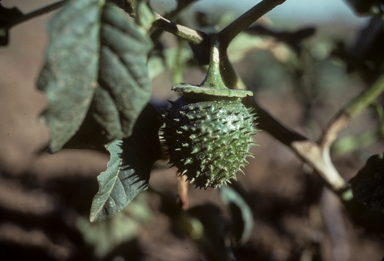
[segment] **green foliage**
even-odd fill
[[[151,45],[144,31],[137,27],[133,21],[128,19],[123,11],[113,5],[96,0],[70,1],[50,22],[48,28],[50,40],[47,50],[46,62],[38,80],[38,88],[46,93],[49,104],[42,116],[44,122],[50,129],[51,133],[50,152],[56,152],[63,147],[91,148],[102,145],[110,141],[130,136],[136,119],[149,99],[151,89],[145,62],[145,57]],[[74,140],[82,140],[80,144],[73,142],[67,143],[76,134],[81,137],[87,136],[92,138],[84,140],[78,137]]]
[[[173,227],[196,242],[207,256],[209,260],[231,260],[231,253],[226,241],[227,237],[221,211],[217,206],[209,203],[192,207],[186,211],[184,211],[177,206],[174,199],[168,195],[160,194],[162,203],[161,211],[167,215],[171,219]]]
[[[101,258],[110,253],[113,249],[122,244],[126,244],[135,239],[141,226],[147,223],[151,220],[152,214],[146,201],[146,194],[142,194],[133,200],[129,206],[119,213],[112,219],[107,220],[103,222],[92,223],[85,217],[80,218],[77,222],[77,226],[83,235],[86,242],[95,248],[95,256]]]
[[[16,7],[12,8],[4,8],[0,2],[0,46],[4,46],[8,45],[9,41],[9,34],[8,29],[9,31],[9,26],[18,19],[23,16],[22,12],[17,8]]]
[[[249,206],[243,198],[240,193],[239,193],[231,186],[224,186],[220,188],[220,197],[224,204],[227,205],[230,210],[231,215],[232,219],[232,232],[234,236],[235,241],[239,244],[244,244],[249,238],[251,234],[253,226],[253,216],[251,210]]]
[[[110,160],[107,166],[107,170],[98,176],[99,190],[94,199],[92,205],[90,217],[91,222],[103,220],[109,218],[114,215],[122,209],[140,192],[148,188],[148,182],[152,165],[157,160],[161,158],[161,152],[158,132],[160,125],[157,112],[149,103],[140,116],[135,125],[132,135],[128,138],[111,142],[106,147],[110,153]]]

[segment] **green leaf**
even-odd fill
[[[136,13],[136,23],[144,28],[145,28],[146,31],[149,31],[152,26],[152,24],[155,20],[155,16],[152,10],[149,8],[147,2],[149,1],[142,1],[144,0],[137,2]]]
[[[16,20],[23,16],[23,13],[17,8],[16,7],[12,8],[6,8],[1,5],[3,4],[0,4],[0,46],[4,46],[8,45],[9,41],[9,36],[8,31],[9,25],[13,23]]]
[[[129,206],[115,216],[115,218],[107,220],[104,222],[91,223],[87,218],[81,217],[77,220],[76,226],[82,234],[86,242],[90,245],[94,247],[94,252],[97,257],[102,258],[109,254],[123,243],[125,248],[134,242],[133,240],[137,237],[140,227],[151,221],[152,213],[148,204],[146,194],[142,194],[134,199]]]
[[[80,136],[85,136],[97,133],[104,135],[103,139],[90,139],[79,147],[93,147],[117,139],[121,139],[130,136],[135,122],[138,116],[150,97],[151,88],[146,65],[146,56],[151,47],[150,41],[144,30],[140,28],[121,10],[115,6],[102,0],[85,0],[83,1],[71,1],[48,23],[49,43],[46,55],[46,61],[38,80],[38,88],[46,93],[48,100],[48,107],[42,115],[42,119],[51,132],[50,152],[58,152],[78,131]],[[64,147],[78,147],[73,142]],[[95,125],[99,126],[96,130],[90,128]]]
[[[122,209],[140,192],[147,189],[151,168],[154,162],[161,158],[161,149],[158,135],[158,131],[162,123],[158,118],[159,114],[149,103],[143,111],[136,123],[131,137],[123,140],[116,140],[105,146],[110,153],[110,160],[107,166],[107,170],[98,176],[99,190],[94,199],[92,205],[90,217],[91,222],[104,220],[113,216]]]
[[[207,260],[233,260],[233,254],[229,246],[226,245],[226,234],[223,228],[225,227],[224,221],[222,217],[222,213],[218,207],[209,203],[205,203],[207,204],[195,206],[189,209],[187,213],[193,218],[189,220],[197,220],[202,225],[204,233],[203,233],[202,237],[196,240],[201,249],[204,251],[207,257]]]
[[[219,191],[220,191],[220,197],[224,204],[228,206],[230,210],[232,218],[233,226],[232,230],[235,239],[237,243],[242,244],[248,240],[252,230],[253,224],[253,216],[249,206],[243,198],[235,189],[230,186],[222,186]]]
[[[371,210],[384,210],[384,157],[382,153],[370,157],[365,165],[350,182],[354,196],[358,201],[362,202]]]

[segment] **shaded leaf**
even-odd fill
[[[230,186],[222,186],[219,191],[220,191],[220,197],[224,204],[228,206],[230,210],[232,218],[233,227],[232,228],[232,232],[237,243],[242,244],[248,240],[252,230],[253,226],[253,216],[249,206],[243,198],[235,189]]]
[[[369,209],[374,210],[384,210],[384,158],[382,153],[370,157],[366,164],[350,182],[354,196],[357,200],[364,203]]]
[[[77,220],[77,226],[79,230],[88,244],[94,247],[94,252],[97,257],[102,258],[113,251],[117,247],[123,244],[126,247],[137,237],[140,227],[151,220],[152,214],[146,199],[145,194],[142,194],[134,199],[129,206],[115,216],[115,218],[102,222],[92,223],[87,219],[82,217]],[[136,213],[142,213],[139,215]]]
[[[209,261],[210,260],[234,260],[234,257],[232,256],[231,249],[225,244],[226,238],[226,234],[224,230],[224,222],[222,214],[219,208],[212,204],[207,203],[207,204],[196,206],[188,210],[188,214],[199,221],[202,225],[204,230],[203,238],[202,236],[197,242],[199,246],[205,253]]]
[[[95,139],[89,138],[87,142],[77,146],[73,141],[64,147],[93,147],[117,139],[128,137],[138,116],[150,97],[150,85],[146,65],[146,57],[151,45],[149,39],[141,29],[121,10],[112,4],[106,3],[101,0],[85,0],[83,1],[71,1],[48,23],[48,31],[50,40],[46,56],[46,61],[38,80],[38,88],[46,93],[49,104],[47,109],[42,115],[42,119],[51,131],[51,137],[50,148],[51,152],[58,152],[78,131],[80,136],[91,136],[98,133],[105,137]],[[96,125],[97,129],[89,129]]]
[[[23,14],[19,9],[15,7],[11,8],[6,8],[1,5],[3,4],[0,4],[0,46],[4,46],[8,45],[9,41],[9,36],[8,29],[10,24],[16,20],[23,16]]]
[[[143,0],[137,3],[136,12],[136,23],[144,28],[145,28],[146,31],[149,31],[152,26],[152,24],[155,20],[156,19],[154,14],[152,10],[149,8],[147,2],[149,1],[143,1]]]
[[[106,147],[110,153],[110,160],[107,166],[107,170],[98,176],[99,190],[94,199],[92,205],[90,217],[91,222],[104,220],[113,216],[122,209],[140,192],[147,189],[151,168],[154,162],[161,158],[161,149],[158,134],[159,129],[162,124],[158,118],[159,114],[149,103],[143,111],[135,125],[132,135],[128,138],[123,140],[117,140],[109,143]]]
[[[149,60],[148,64],[149,72],[150,76],[152,79],[158,76],[162,73],[168,68],[171,70],[174,68],[176,59],[178,62],[178,70],[183,72],[193,67],[189,63],[192,57],[192,53],[188,49],[184,48],[180,49],[176,47],[171,47],[173,48],[168,48],[163,51],[162,57],[158,56],[152,56]]]
[[[135,13],[136,9],[137,1],[135,0],[109,0],[107,1],[112,2],[118,6],[126,12],[131,16],[134,17],[136,12]]]
[[[196,242],[201,249],[206,255],[209,260],[233,260],[230,255],[231,254],[225,243],[224,219],[221,210],[215,205],[208,203],[203,205],[195,206],[186,211],[182,210],[176,202],[176,199],[166,194],[151,189],[151,191],[156,192],[161,198],[161,211],[165,214],[170,217],[172,226]]]

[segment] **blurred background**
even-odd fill
[[[189,192],[189,213],[181,212],[176,205],[177,191],[176,170],[167,166],[165,161],[158,161],[153,168],[148,191],[142,193],[119,214],[107,221],[91,224],[88,218],[93,196],[98,192],[97,176],[105,170],[109,158],[107,154],[92,151],[64,150],[52,155],[40,152],[49,142],[49,131],[39,123],[38,116],[46,106],[46,98],[36,88],[35,83],[44,60],[44,49],[47,44],[45,25],[54,12],[18,25],[10,30],[10,44],[0,49],[0,260],[173,260],[177,261],[222,260],[222,252],[236,260],[381,260],[384,253],[382,240],[377,231],[369,231],[353,224],[336,197],[326,189],[310,167],[305,165],[289,150],[265,132],[256,133],[255,139],[260,146],[251,148],[255,156],[244,171],[246,175],[238,174],[238,181],[234,188],[244,201],[250,221],[239,222],[244,228],[238,228],[232,212],[216,189],[196,190],[191,186]],[[349,3],[341,0],[287,0],[246,32],[238,36],[229,48],[229,58],[247,86],[261,105],[281,122],[313,140],[317,139],[325,125],[344,104],[371,84],[382,70],[383,54],[383,20],[360,15],[381,11],[374,9],[357,14]],[[169,89],[174,83],[183,82],[199,84],[206,73],[193,62],[193,55],[188,46],[165,32],[148,62],[153,85],[152,103],[163,104],[178,97]],[[336,167],[347,180],[353,177],[371,154],[382,152],[382,116],[379,105],[365,111],[348,125],[333,148],[333,157]],[[200,0],[174,21],[208,32],[218,31],[254,5],[256,1]],[[17,6],[24,14],[55,1],[4,0],[0,3],[7,8]],[[151,1],[155,10],[163,14],[175,7],[175,1]],[[233,242],[228,231],[241,231],[245,240]]]

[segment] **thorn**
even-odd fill
[[[193,159],[192,158],[188,158],[185,162],[184,165],[187,165],[193,163]]]
[[[200,151],[201,150],[197,147],[196,147],[192,150],[191,154],[194,154]]]

